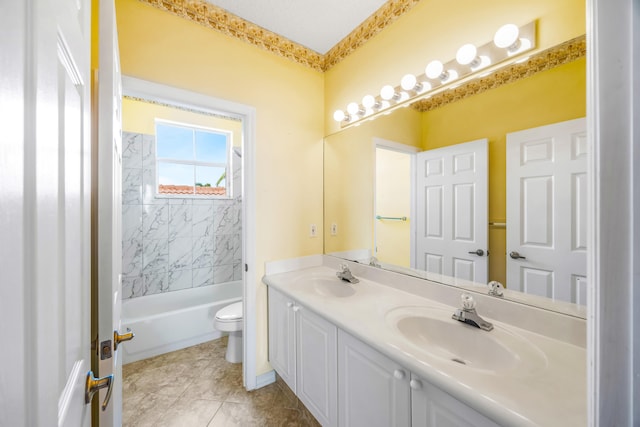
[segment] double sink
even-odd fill
[[[397,333],[407,345],[429,358],[435,358],[476,372],[495,375],[507,375],[521,377],[532,375],[546,367],[547,361],[545,354],[530,341],[509,327],[502,324],[496,325],[493,330],[488,332],[452,319],[453,309],[449,310],[435,305],[431,306],[403,306],[390,309],[385,313],[385,323]],[[367,291],[368,283],[351,284],[328,274],[312,273],[304,276],[300,281],[306,290],[324,298],[358,298],[359,293]]]

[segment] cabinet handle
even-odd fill
[[[286,305],[288,308],[292,307],[293,305],[293,303],[291,302],[287,302]]]
[[[404,371],[400,369],[396,369],[393,374],[395,379],[401,380],[405,378],[405,373]]]
[[[293,307],[293,311],[296,312],[298,312],[300,310],[300,306],[297,306],[297,305]]]
[[[414,390],[419,390],[422,388],[422,384],[421,381],[413,379],[410,382],[410,388]]]

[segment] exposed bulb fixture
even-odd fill
[[[347,117],[343,110],[336,110],[333,115],[334,120],[338,122],[340,122],[344,121]]]
[[[478,54],[476,46],[472,44],[466,44],[458,49],[456,56],[456,61],[461,65],[467,65],[474,71],[484,68],[491,64],[491,61],[489,57],[484,55],[478,57]]]
[[[372,95],[367,95],[363,97],[362,101],[362,105],[368,110],[377,110],[381,108],[381,103],[375,99]]]
[[[361,121],[371,119],[379,114],[388,114],[396,108],[407,106],[414,100],[428,98],[437,93],[453,89],[469,80],[488,75],[482,70],[491,66],[491,72],[495,72],[504,65],[513,64],[512,57],[517,61],[524,61],[529,58],[521,58],[522,54],[535,47],[536,33],[536,25],[535,21],[519,27],[513,24],[504,25],[498,29],[492,41],[477,45],[470,43],[463,45],[458,49],[454,59],[443,63],[437,59],[428,63],[422,75],[407,74],[402,77],[399,85],[385,85],[380,91],[379,95],[365,95],[362,99],[361,103],[353,102],[347,105],[346,111],[338,110],[334,113],[334,119],[339,122],[343,128],[349,126],[357,126]]]
[[[380,95],[382,99],[388,101],[393,100],[397,100],[401,97],[400,96],[395,90],[393,86],[389,85],[384,85],[380,91]]]
[[[443,63],[437,60],[433,60],[426,66],[425,71],[426,76],[431,79],[435,79],[446,80],[447,77],[444,71]]]
[[[513,55],[522,51],[530,49],[532,45],[531,40],[524,38],[520,38],[520,30],[515,24],[506,24],[499,28],[494,37],[494,43],[497,47],[506,49],[509,56]]]
[[[353,102],[347,105],[347,111],[350,115],[354,116],[359,115],[359,116],[364,115],[365,111],[362,109],[360,107],[357,103]]]
[[[412,91],[418,93],[422,92],[422,83],[418,82],[416,77],[412,74],[406,74],[401,80],[401,87],[406,91]]]

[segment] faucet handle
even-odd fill
[[[464,310],[471,310],[475,309],[476,305],[476,302],[471,295],[467,293],[463,293],[461,296],[461,300],[462,306]]]
[[[490,281],[488,284],[489,291],[489,295],[500,297],[502,297],[504,293],[504,287],[500,282],[496,281]]]

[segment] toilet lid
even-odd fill
[[[240,301],[229,305],[219,310],[216,314],[216,318],[220,320],[229,321],[233,320],[242,319],[243,314],[242,305],[242,301]]]

